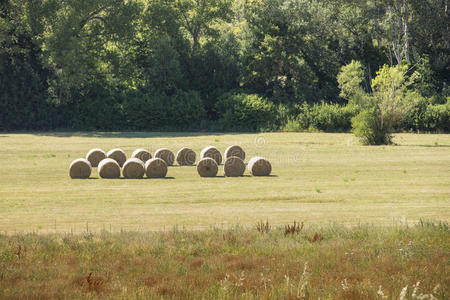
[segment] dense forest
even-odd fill
[[[430,131],[449,131],[450,93],[450,14],[447,0],[157,0],[1,0],[0,8],[0,130],[80,129],[89,130],[207,130],[213,131],[300,130],[346,131],[361,108],[352,101],[359,89],[368,95],[384,87],[373,81],[385,65],[402,71],[402,99],[411,104],[395,130]]]

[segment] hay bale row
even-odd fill
[[[175,160],[180,166],[193,165],[196,159],[196,154],[191,148],[183,147],[177,152],[176,157],[171,150],[164,148],[158,149],[155,153],[155,157],[164,160],[168,166],[172,166]],[[123,150],[118,148],[110,150],[106,153],[101,149],[97,148],[90,150],[86,156],[86,159],[90,161],[92,167],[97,167],[100,161],[106,158],[111,158],[117,161],[117,162],[121,168],[127,160],[127,156]],[[222,162],[222,155],[216,147],[212,146],[208,146],[201,151],[200,155],[200,159],[208,157],[213,158],[219,166]],[[241,158],[243,161],[245,158],[245,152],[239,145],[232,145],[225,150],[224,155],[225,159],[233,156]],[[138,158],[144,163],[153,157],[150,152],[144,149],[137,149],[132,153],[131,158]]]
[[[161,178],[167,176],[168,166],[173,165],[175,159],[180,166],[193,165],[196,159],[196,153],[191,149],[184,147],[177,152],[176,158],[173,152],[166,148],[157,149],[154,159],[150,152],[144,149],[136,149],[128,160],[124,151],[118,148],[111,150],[107,153],[100,149],[96,148],[89,151],[85,159],[78,159],[72,162],[69,172],[70,178],[87,178],[90,176],[92,167],[97,166],[100,177],[105,178],[120,178],[120,168],[123,167],[123,176],[126,178],[143,178],[144,174],[151,178]],[[245,152],[239,145],[232,145],[227,148],[224,153],[225,160],[224,167],[224,175],[228,177],[238,177],[243,175],[245,171]],[[201,151],[200,156],[200,160],[197,165],[197,171],[201,177],[213,177],[217,175],[218,171],[218,167],[222,161],[222,156],[219,150],[213,146],[208,146]],[[250,159],[247,167],[248,171],[254,176],[269,176],[272,170],[272,167],[269,161],[262,157],[254,157]]]

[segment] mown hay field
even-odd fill
[[[450,135],[428,134],[396,134],[393,146],[361,146],[351,134],[301,133],[226,134],[188,133],[162,133],[42,132],[38,133],[0,133],[0,231],[8,234],[18,232],[70,232],[131,230],[136,231],[168,230],[176,226],[187,229],[228,228],[236,224],[252,227],[259,221],[268,219],[273,226],[282,225],[297,220],[309,224],[324,225],[335,222],[346,225],[365,223],[388,225],[395,223],[416,222],[420,219],[450,221]],[[223,165],[219,166],[219,176],[215,178],[200,178],[194,166],[169,166],[166,179],[100,179],[95,167],[89,180],[74,180],[69,177],[69,165],[74,159],[82,157],[92,148],[100,148],[106,151],[115,148],[122,148],[129,158],[136,148],[148,149],[153,154],[158,148],[167,148],[175,153],[184,146],[197,152],[197,162],[201,149],[210,145],[223,151],[232,144],[240,145],[246,152],[246,163],[252,156],[262,156],[270,160],[273,169],[271,177],[252,177],[246,169],[244,177],[232,178],[223,177]]]

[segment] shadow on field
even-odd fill
[[[168,180],[177,179],[174,177],[172,177],[168,176],[170,177],[156,178],[149,178],[147,177],[141,179],[145,180]]]
[[[111,179],[114,180],[123,180],[132,181],[149,180],[171,180],[176,179],[175,177],[167,176],[168,177],[158,178],[150,178],[146,177],[140,178],[127,178],[123,177]],[[112,180],[110,179],[105,179],[108,180]]]
[[[137,180],[171,180],[176,178],[174,177],[155,178],[149,178],[147,177],[135,179],[133,178],[129,178],[119,177],[121,178],[116,178],[110,179],[106,178],[102,178],[102,180],[128,180],[132,181]],[[71,178],[71,180],[96,180],[101,179],[98,177],[91,177],[87,178]]]
[[[39,136],[62,137],[81,137],[104,138],[166,138],[175,137],[173,138],[182,137],[210,136],[229,135],[234,135],[247,134],[251,132],[29,132],[31,134]]]
[[[442,145],[426,144],[411,144],[406,145],[397,145],[395,146],[406,147],[419,147],[436,148],[450,148],[450,145]]]

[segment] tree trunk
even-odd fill
[[[409,10],[407,0],[403,0],[404,17],[403,24],[403,29],[404,49],[404,53],[406,61],[410,64],[410,57],[409,52],[410,54],[409,47],[409,35],[408,28]]]

